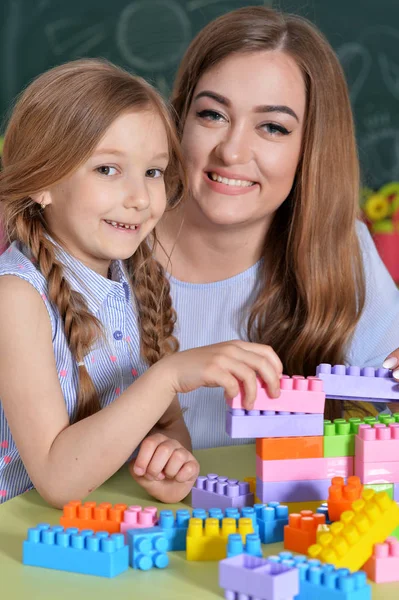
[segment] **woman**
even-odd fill
[[[286,373],[312,375],[320,362],[380,366],[387,354],[399,346],[399,293],[379,258],[366,227],[358,221],[359,171],[352,115],[344,75],[332,48],[311,23],[299,17],[282,14],[266,7],[249,7],[230,12],[207,25],[194,39],[183,58],[172,95],[188,169],[191,192],[181,206],[164,217],[157,232],[161,243],[157,257],[170,274],[173,299],[178,316],[176,332],[182,349],[238,338],[269,344],[279,355]],[[225,402],[222,389],[201,389],[180,397],[195,448],[231,444],[224,427]],[[327,417],[339,416],[341,407],[329,403]]]

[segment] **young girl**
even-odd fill
[[[150,252],[156,241],[152,231],[167,206],[167,198],[176,198],[176,185],[183,180],[178,142],[166,107],[150,85],[104,61],[82,60],[54,68],[34,81],[20,97],[6,131],[0,186],[2,215],[11,245],[0,259],[0,502],[35,486],[45,500],[58,508],[70,500],[83,497],[110,477],[145,439],[132,466],[132,474],[147,491],[162,501],[175,502],[187,495],[199,471],[175,395],[202,386],[223,386],[227,395],[237,394],[239,381],[243,381],[250,406],[255,396],[255,372],[262,375],[274,395],[278,394],[281,364],[271,348],[237,341],[175,354],[177,344],[173,334],[174,317],[166,278]]]
[[[159,225],[158,258],[171,274],[171,293],[177,316],[177,335],[182,349],[238,337],[271,345],[282,360],[286,374],[315,375],[316,366],[322,362],[380,366],[389,353],[399,346],[399,292],[380,259],[366,227],[359,222],[359,169],[349,96],[341,66],[330,45],[311,23],[301,18],[258,6],[231,11],[208,24],[192,42],[181,62],[172,96],[188,170],[189,193],[177,209],[167,214]],[[200,388],[181,399],[194,448],[231,444],[225,432],[225,401],[219,389]],[[329,402],[327,416],[341,416],[342,403],[332,408]],[[392,356],[386,368],[395,367],[397,360]]]

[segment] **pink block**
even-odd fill
[[[399,460],[399,423],[391,423],[387,425],[381,423],[377,423],[373,426],[363,424],[359,426],[358,435],[355,436],[355,456],[363,462],[394,462]]]
[[[158,523],[157,507],[147,507],[143,509],[141,506],[133,505],[124,511],[123,521],[121,523],[121,533],[125,534],[129,530],[134,529],[149,528],[154,526]]]
[[[399,581],[399,541],[394,537],[388,537],[385,543],[377,544],[374,545],[372,557],[368,560],[362,568],[367,574],[368,578],[376,583],[392,582]]]
[[[314,480],[323,480],[338,476],[345,478],[353,475],[354,466],[353,457],[337,457],[319,458],[297,459],[275,460],[262,460],[258,455],[256,458],[256,475],[262,481],[269,481]]]
[[[257,379],[257,394],[253,410],[267,410],[297,412],[312,414],[317,414],[324,413],[325,398],[325,394],[323,390],[323,382],[319,379],[315,377],[306,378],[299,376],[290,377],[283,375],[280,380],[280,386],[281,392],[279,398],[270,398],[262,380]],[[241,386],[240,393],[235,397],[227,401],[228,405],[232,408],[243,408],[244,391]]]
[[[356,455],[355,460],[355,470],[354,474],[359,477],[363,484],[382,483],[394,483],[399,482],[399,461],[386,463],[380,462],[362,462]]]

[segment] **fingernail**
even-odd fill
[[[397,370],[393,371],[393,377],[398,380],[399,380],[399,369],[395,369]]]
[[[396,367],[398,363],[398,359],[394,356],[387,358],[383,363],[383,367],[387,369],[392,369]]]
[[[145,476],[148,481],[154,481],[155,479],[152,475],[146,474],[146,476]]]
[[[134,469],[135,474],[139,475],[143,475],[145,471],[144,470],[143,468],[135,466]]]

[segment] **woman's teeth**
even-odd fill
[[[116,228],[129,229],[133,230],[137,229],[138,226],[136,225],[129,225],[113,221],[105,220],[106,222]]]
[[[225,177],[222,177],[216,173],[211,172],[209,175],[212,180],[215,181],[226,184],[227,185],[243,187],[249,187],[255,184],[255,182],[252,182],[247,180],[229,179]]]

